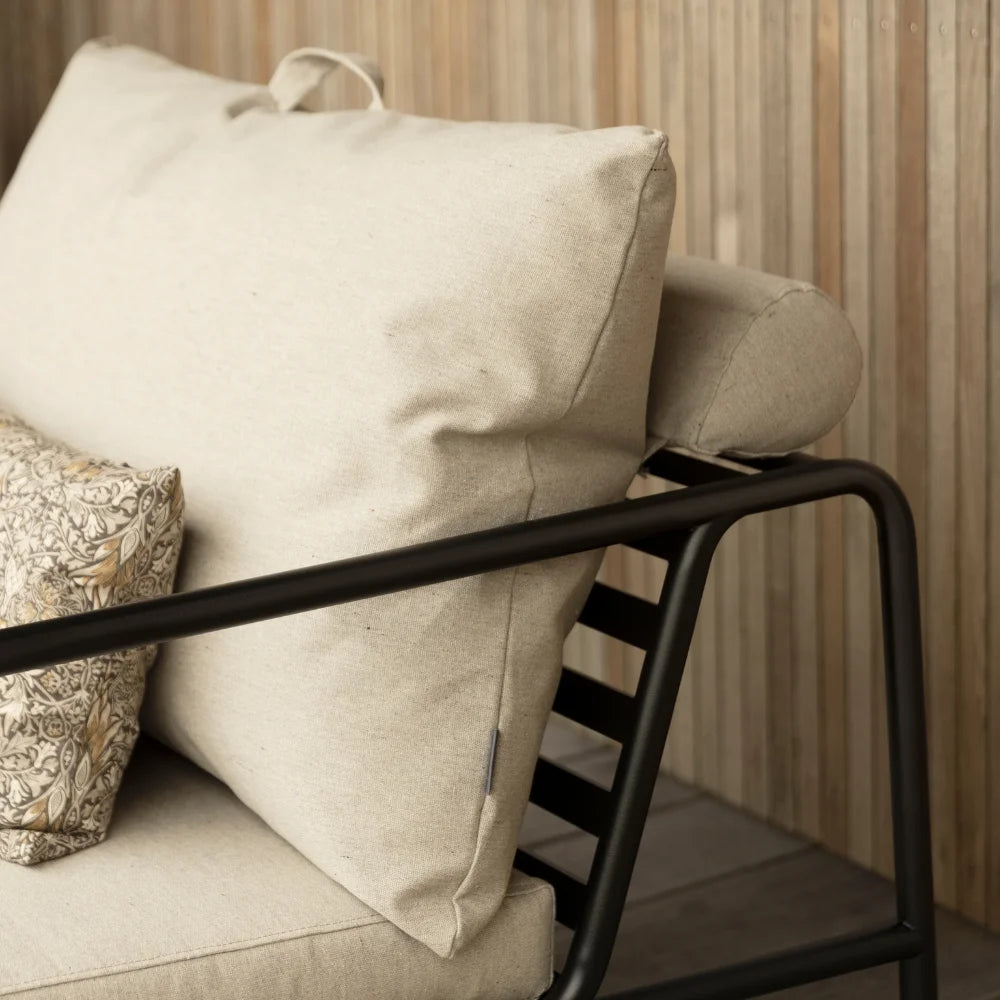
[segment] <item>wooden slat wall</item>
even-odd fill
[[[913,503],[923,562],[937,891],[942,902],[1000,931],[1000,0],[7,0],[0,1],[0,182],[6,181],[71,52],[88,36],[112,33],[216,73],[264,80],[284,51],[304,43],[368,52],[382,62],[389,106],[418,113],[466,118],[555,120],[591,127],[638,121],[668,131],[680,178],[672,248],[813,280],[846,306],[864,349],[867,365],[859,397],[843,425],[816,446],[819,454],[872,458],[899,476]],[[831,503],[748,521],[726,540],[713,570],[665,762],[676,773],[883,872],[891,869],[879,622],[872,530],[860,505]],[[635,681],[636,655],[581,631],[569,641],[573,659],[627,687]],[[663,572],[635,555],[611,552],[603,576],[655,597]],[[315,104],[362,106],[361,84],[334,74]],[[655,488],[638,479],[634,495]]]

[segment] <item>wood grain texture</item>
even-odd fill
[[[928,238],[938,249],[928,283],[928,351],[934,362],[928,378],[928,461],[937,472],[928,482],[928,516],[934,528],[927,541],[928,562],[923,581],[928,608],[935,609],[925,620],[928,663],[956,662],[957,493],[955,489],[956,467],[956,427],[957,243],[957,53],[955,0],[930,0],[929,23],[936,27],[928,39]],[[956,768],[957,702],[953,671],[930,669],[928,690],[933,838],[937,893],[941,901],[950,906],[957,906],[957,772]]]
[[[958,904],[961,911],[982,922],[986,916],[986,818],[988,799],[986,768],[986,657],[985,639],[986,545],[986,373],[987,241],[987,102],[981,98],[988,92],[988,29],[986,0],[958,0],[958,190],[957,213],[958,281],[957,400],[958,592],[958,757]]]
[[[987,504],[989,549],[987,554],[989,571],[988,584],[987,681],[989,693],[987,708],[989,722],[987,756],[987,773],[989,778],[987,916],[988,927],[1000,932],[1000,725],[996,724],[1000,717],[1000,464],[995,458],[1000,448],[1000,157],[997,153],[1000,148],[1000,0],[990,0],[990,77],[988,98],[989,120],[988,148],[990,152],[989,175],[989,292],[987,337],[989,364],[988,398],[989,402],[987,451],[989,476]]]
[[[671,252],[700,254],[813,281],[847,308],[867,363],[857,401],[843,424],[815,446],[818,454],[870,458],[899,476],[914,509],[921,558],[930,721],[935,879],[940,902],[1000,931],[1000,0],[388,0],[5,0],[0,5],[0,184],[6,182],[68,59],[84,39],[108,32],[212,72],[265,81],[284,52],[306,43],[367,52],[383,65],[388,105],[404,111],[466,119],[545,120],[595,127],[637,122],[667,130],[679,178]],[[872,526],[861,506],[829,502],[739,524],[723,543],[709,586],[665,761],[680,776],[887,874],[892,869],[884,696]],[[628,688],[635,683],[637,654],[577,628],[566,646],[572,662]],[[663,565],[617,550],[609,554],[603,577],[650,597],[660,584]],[[333,72],[307,107],[363,107],[367,99],[358,80]],[[631,496],[659,488],[649,480],[635,483]]]

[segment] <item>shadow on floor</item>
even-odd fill
[[[610,993],[893,921],[892,883],[663,775],[658,781],[612,962],[602,992]],[[1000,938],[950,914],[939,911],[938,923],[941,1000],[1000,1000]],[[521,846],[585,880],[596,840],[531,805],[522,828]],[[547,731],[542,754],[606,787],[611,784],[617,753],[557,723]],[[780,993],[789,1000],[887,1000],[896,996],[896,968],[887,966]],[[557,929],[557,966],[568,948],[570,933]]]

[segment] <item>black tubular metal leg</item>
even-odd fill
[[[877,527],[884,640],[898,924],[893,927],[843,937],[631,990],[611,1000],[742,1000],[885,963],[898,962],[900,1000],[937,1000],[937,987],[924,696],[916,541],[910,508],[895,481],[870,466],[850,490],[870,505]],[[546,996],[546,1000],[582,1000],[596,996],[610,957],[643,824],[674,707],[708,570],[719,540],[740,514],[735,512],[699,526],[685,537],[672,564],[659,605],[660,623],[655,643],[649,650],[636,696],[637,714],[632,738],[624,744],[612,794],[614,823],[598,847],[588,887],[588,899],[561,977]],[[772,504],[758,504],[756,510],[789,506],[796,502],[775,497]]]
[[[718,542],[731,523],[728,519],[702,525],[689,533],[676,558],[671,562],[659,601],[657,637],[645,659],[635,700],[637,710],[631,735],[623,745],[611,792],[611,824],[605,835],[599,840],[588,882],[587,900],[561,976],[545,995],[545,1000],[588,1000],[595,997],[607,969],[660,764],[709,568]]]
[[[903,1000],[937,1000],[937,987],[933,887],[923,673],[916,540],[910,509],[897,485],[886,478],[883,489],[865,497],[874,513],[878,535],[888,719],[898,920],[917,932],[924,947],[917,956],[900,961],[900,995]]]

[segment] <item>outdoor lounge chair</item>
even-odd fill
[[[0,630],[0,676],[150,643],[200,642],[279,618],[306,633],[309,612],[343,606],[360,617],[379,598],[624,544],[669,564],[657,604],[597,582],[582,605],[578,621],[647,652],[634,698],[566,666],[551,709],[622,746],[610,792],[541,757],[535,766],[530,800],[598,839],[587,884],[520,850],[504,898],[459,948],[440,948],[418,920],[406,931],[328,873],[341,863],[358,885],[395,860],[391,851],[368,861],[298,830],[318,808],[304,802],[301,816],[255,800],[257,782],[295,753],[291,738],[277,738],[268,754],[255,755],[253,738],[222,760],[209,725],[200,734],[185,713],[216,705],[222,662],[190,672],[183,683],[200,686],[173,716],[170,749],[148,738],[136,749],[105,844],[32,868],[0,864],[0,995],[61,1000],[196,997],[399,997],[581,1000],[597,996],[615,941],[709,566],[721,537],[739,518],[850,494],[868,503],[878,528],[898,910],[895,925],[628,992],[632,1000],[738,1000],[884,963],[898,963],[903,1000],[934,1000],[936,979],[917,566],[913,525],[905,497],[890,476],[867,463],[805,456],[739,457],[804,447],[839,419],[856,385],[858,357],[840,311],[809,286],[710,262],[670,259],[664,279],[654,373],[678,379],[664,397],[671,427],[694,429],[662,439],[730,457],[698,457],[680,447],[659,447],[644,460],[648,473],[680,487],[662,494],[513,520],[323,563],[324,537],[309,538],[317,558],[288,562],[288,570],[244,579]],[[23,257],[44,271],[55,237],[29,246],[39,224],[27,209],[35,189],[58,202],[62,177],[32,186],[56,127],[67,127],[70,88],[34,149],[0,214],[0,248],[16,232],[24,239],[0,258],[0,300],[30,311],[31,351],[53,336],[68,370],[61,391],[48,393],[48,375],[14,352],[0,376],[0,399],[90,440],[132,384],[101,385],[85,407],[65,399],[75,371],[93,371],[95,344],[61,333],[55,310],[69,308],[46,282],[47,299],[21,294]],[[144,208],[171,163],[185,164],[193,131],[157,150],[139,172],[125,180],[75,133],[74,164],[90,155],[101,169],[79,168],[82,182],[110,192],[107,206],[77,231],[71,210],[48,232],[89,247],[95,227],[169,227],[175,220]],[[118,271],[87,302],[102,312],[100,331],[128,312],[136,274],[161,280],[164,249],[151,238],[142,258],[119,250],[118,236],[93,250],[117,254]],[[256,125],[293,126],[258,104],[257,88],[185,74],[176,86],[224,91],[235,125],[211,118],[231,153]],[[81,90],[119,58],[149,86],[120,87],[121,101],[161,100],[160,82],[176,70],[130,52],[90,50],[71,72]],[[286,689],[328,669],[320,660],[272,657],[245,683],[261,685],[260,724]],[[183,402],[162,416],[147,393],[136,392],[135,422],[115,430],[134,449],[169,422],[189,419]],[[180,363],[170,392],[203,378],[237,404],[255,388],[212,368],[210,356]],[[451,665],[446,658],[411,671],[404,655],[379,682],[387,699],[405,679],[415,699]],[[239,284],[262,256],[281,257],[264,239],[221,283],[229,297],[246,292],[245,328],[255,332],[257,286]],[[199,322],[207,304],[182,285],[169,317],[151,307],[148,321],[179,329]],[[496,789],[507,731],[499,727],[473,774],[480,799]],[[170,268],[196,260],[185,280],[215,282],[199,255],[212,240],[193,222],[194,237],[169,255]],[[361,649],[400,623],[337,618]],[[574,931],[568,958],[551,983],[553,896],[555,919]],[[91,295],[90,262],[76,252],[84,278],[63,267],[66,295]],[[369,119],[345,118],[360,158],[372,149]],[[428,790],[404,781],[392,791],[403,818]],[[131,372],[151,380],[171,359],[137,352]],[[100,377],[130,348],[127,329],[96,368]],[[233,355],[233,369],[272,341],[248,336]],[[749,384],[760,410],[719,413],[716,404],[742,400]],[[15,351],[13,317],[0,311],[0,346]],[[409,729],[402,760],[432,753]],[[375,841],[382,831],[360,802],[357,821]],[[195,513],[208,492],[195,475],[187,504]],[[242,661],[227,663],[230,695],[238,698]],[[244,220],[252,237],[258,220],[221,209],[223,225]],[[373,236],[362,227],[350,235],[363,257]],[[311,787],[333,763],[311,756]],[[251,450],[253,431],[238,420],[232,433]],[[426,642],[438,618],[410,622]],[[520,815],[499,815],[494,822],[515,834]],[[301,296],[280,291],[276,307],[294,309]],[[661,145],[649,173],[669,173]],[[115,124],[107,133],[130,145],[133,133]],[[393,890],[401,911],[410,904],[405,883]],[[226,179],[208,184],[211,198],[223,198]],[[575,196],[572,184],[554,188],[553,200]],[[238,522],[243,511],[219,504],[223,516]],[[450,788],[439,788],[438,810],[446,812]],[[338,709],[316,697],[316,717]],[[480,392],[487,407],[494,384],[484,378]],[[206,770],[222,771],[239,798]],[[301,480],[313,483],[317,468],[306,463]],[[286,363],[277,352],[260,369]],[[370,745],[373,768],[385,747]],[[292,439],[312,428],[285,428]],[[448,684],[433,699],[448,701]]]

